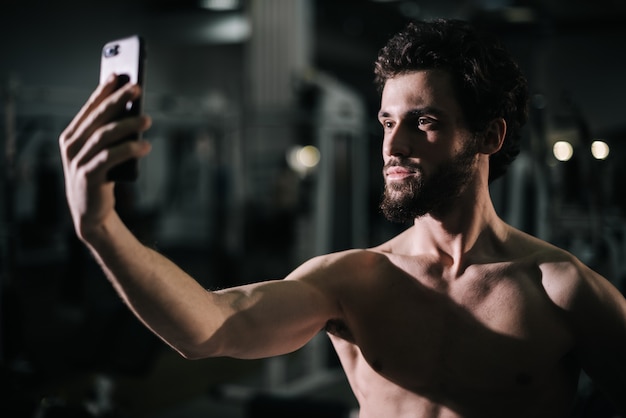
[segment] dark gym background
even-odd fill
[[[533,100],[522,153],[505,178],[492,185],[493,198],[500,213],[511,224],[570,250],[624,291],[626,274],[626,231],[624,194],[626,123],[626,2],[619,0],[352,0],[218,0],[68,1],[3,0],[0,6],[0,162],[0,354],[1,378],[0,412],[3,417],[167,417],[351,416],[357,407],[323,334],[300,352],[274,360],[245,361],[214,359],[192,362],[181,359],[136,322],[116,296],[88,253],[74,237],[66,204],[56,139],[97,83],[100,48],[107,41],[138,32],[148,43],[146,110],[155,120],[147,136],[154,144],[151,155],[141,163],[141,176],[135,184],[118,186],[119,211],[140,238],[174,260],[209,288],[283,276],[300,262],[319,253],[380,243],[400,229],[382,219],[377,209],[381,186],[380,132],[375,117],[379,100],[372,84],[372,65],[379,47],[409,20],[448,17],[467,19],[498,34],[517,57],[529,79]],[[613,417],[611,410],[583,375],[580,385],[579,417]],[[556,160],[552,146],[561,141],[569,143],[574,155],[567,161]],[[590,152],[592,142],[600,140],[609,147],[608,157],[596,160]]]

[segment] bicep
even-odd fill
[[[336,312],[335,305],[327,293],[304,281],[298,280],[272,280],[223,290],[214,293],[228,308],[228,312],[221,327],[215,331],[213,338],[220,343],[220,355],[241,358],[259,358],[285,354],[299,349],[321,330],[325,324]]]

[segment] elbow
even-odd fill
[[[221,349],[215,344],[209,340],[207,341],[198,341],[178,342],[169,344],[180,356],[187,360],[198,360],[216,357],[221,357],[225,355]]]

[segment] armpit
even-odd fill
[[[343,339],[349,342],[354,344],[355,340],[352,334],[347,326],[344,321],[336,319],[332,319],[327,322],[325,328],[326,332],[333,335]]]

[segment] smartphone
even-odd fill
[[[101,52],[100,79],[101,84],[113,73],[118,74],[118,83],[117,88],[121,88],[126,83],[133,83],[144,87],[144,78],[146,55],[144,39],[138,35],[128,37],[107,42],[103,47]],[[107,174],[108,181],[135,181],[139,174],[138,161],[132,158],[112,168]],[[140,115],[143,110],[143,94],[137,100],[127,103],[126,107],[117,118],[121,119],[127,117]],[[138,132],[120,140],[123,141],[140,139],[142,133]]]

